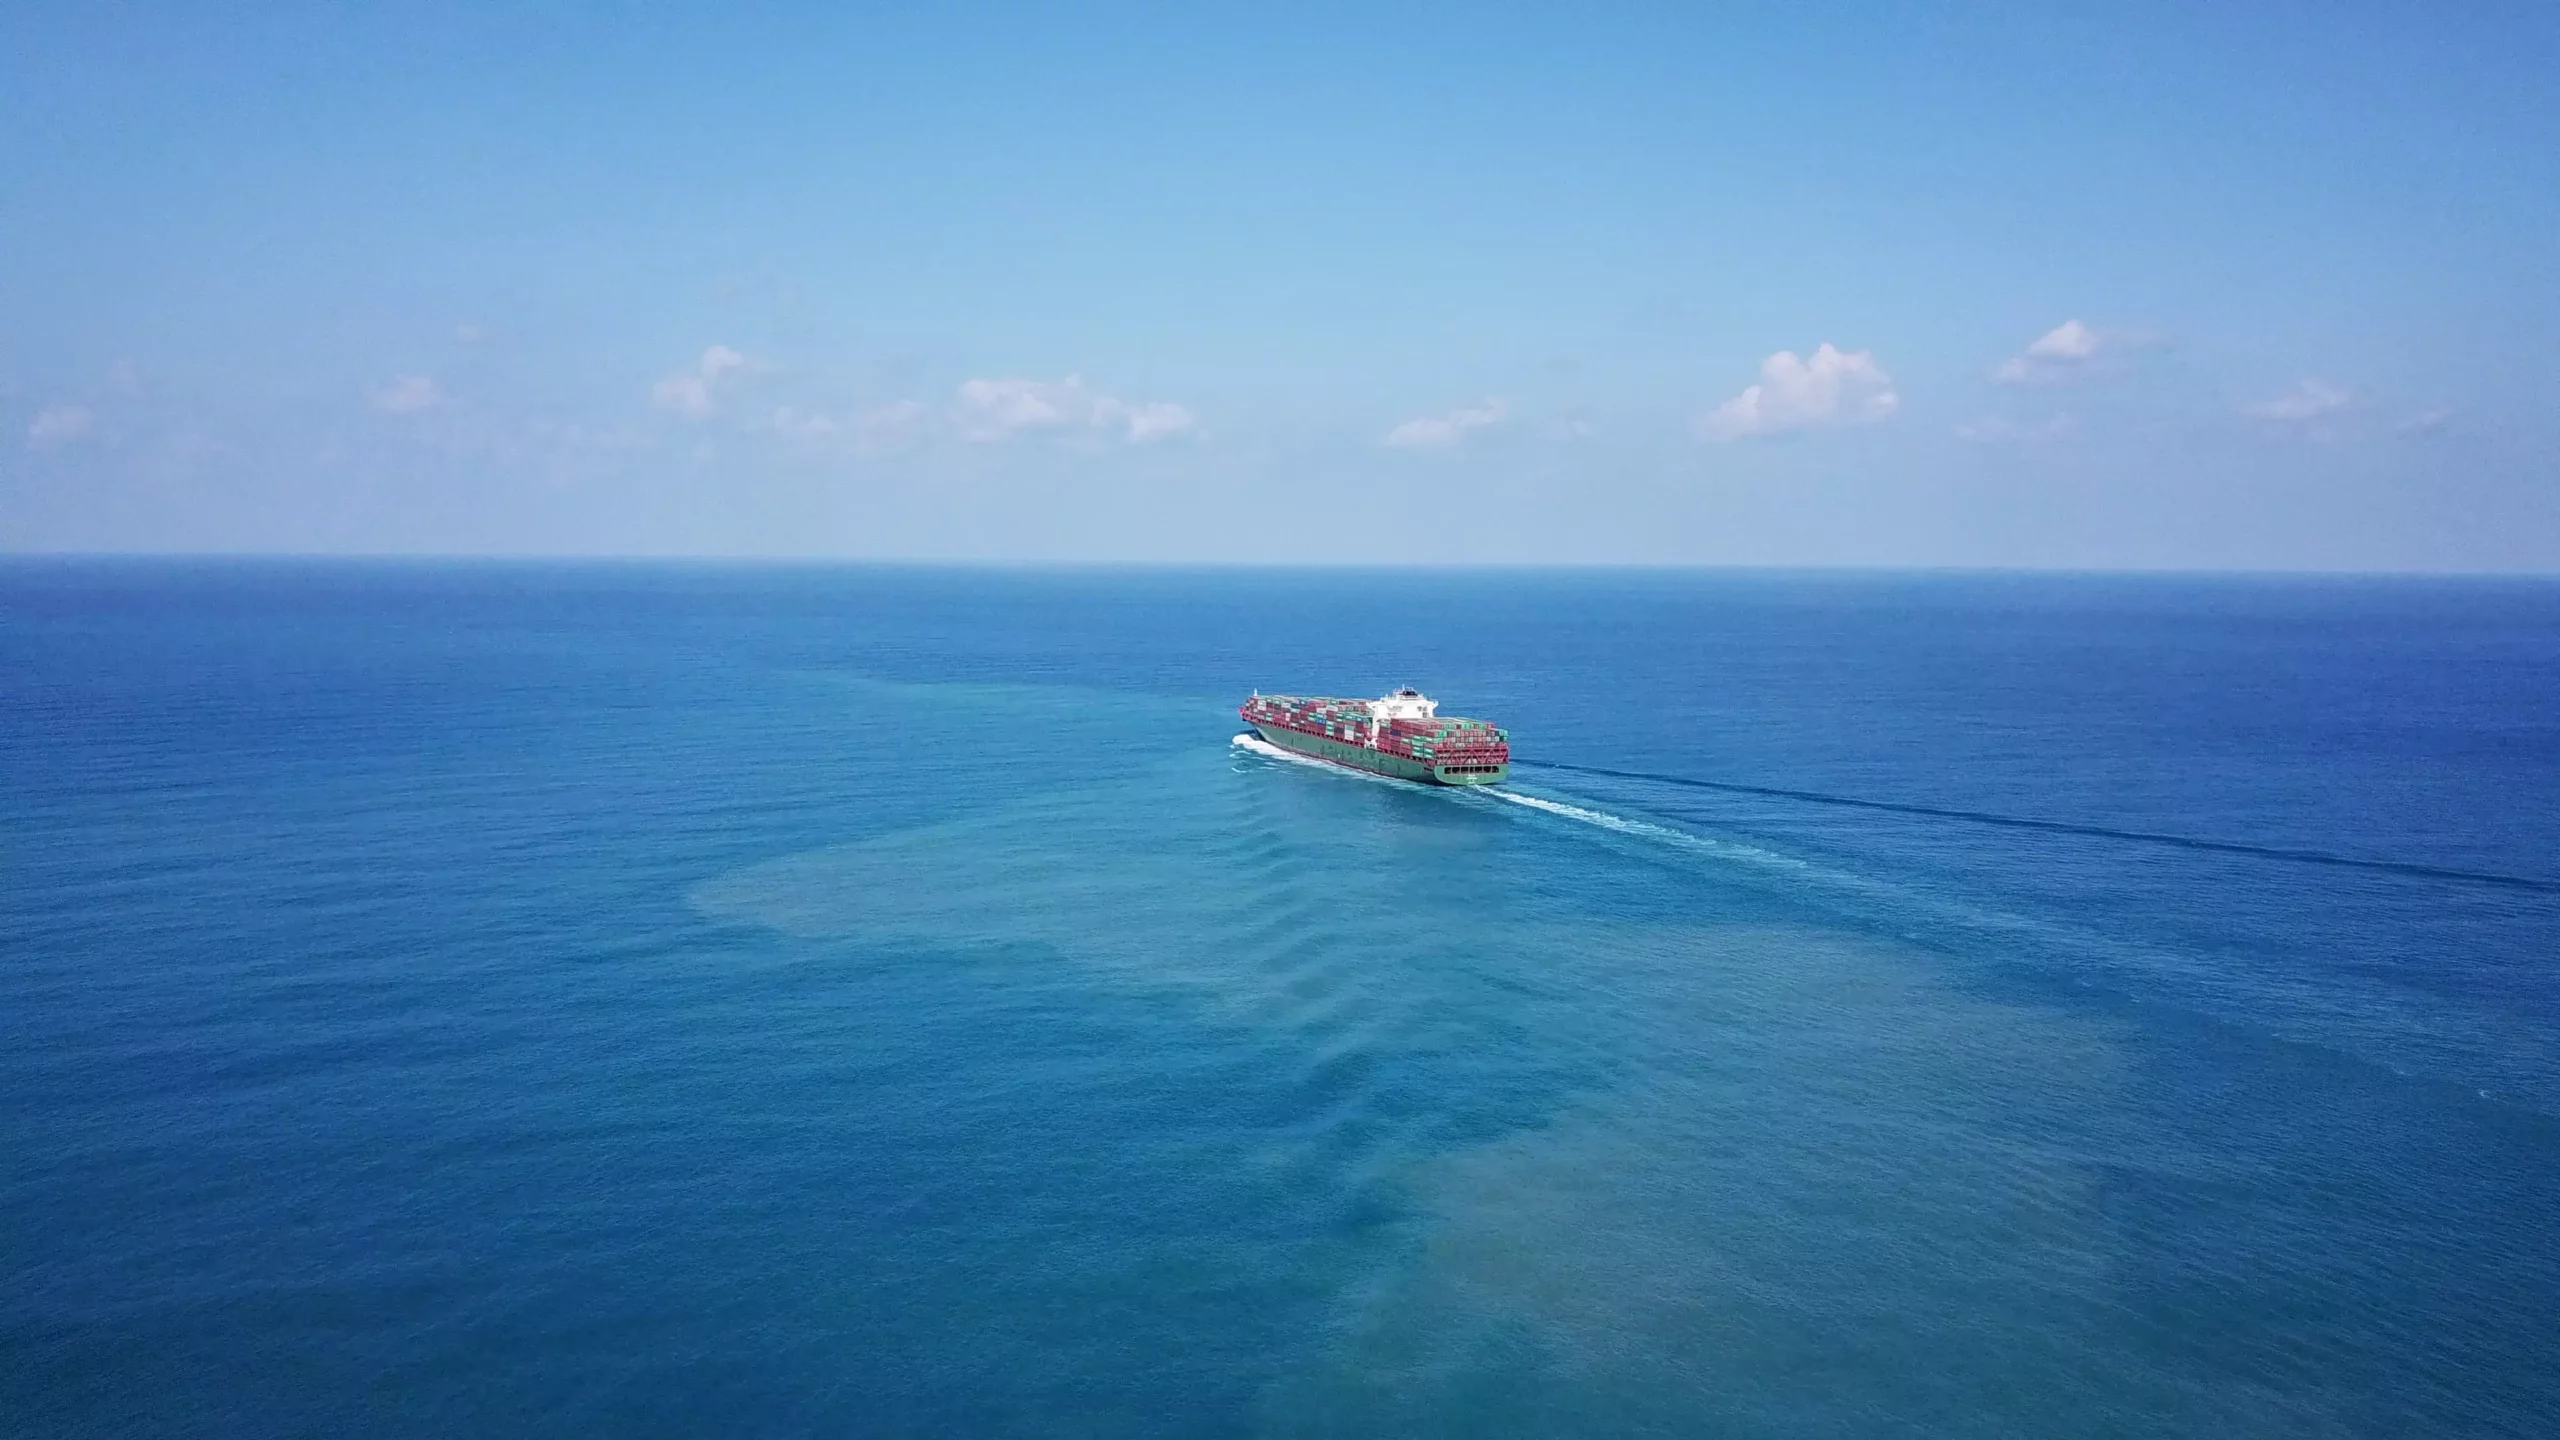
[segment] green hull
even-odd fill
[[[1293,752],[1375,774],[1420,783],[1459,786],[1497,783],[1507,778],[1507,764],[1489,767],[1437,766],[1361,746],[1283,727],[1256,723],[1253,728],[1267,741]]]

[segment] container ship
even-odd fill
[[[1438,716],[1434,701],[1406,687],[1377,700],[1254,695],[1240,708],[1240,715],[1265,741],[1297,753],[1388,777],[1442,785],[1485,785],[1506,779],[1510,757],[1507,731],[1480,720]]]

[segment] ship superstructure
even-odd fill
[[[1254,694],[1240,709],[1240,715],[1265,741],[1304,755],[1385,776],[1444,785],[1493,784],[1507,777],[1509,758],[1508,732],[1482,720],[1438,716],[1435,702],[1409,687],[1374,700]]]

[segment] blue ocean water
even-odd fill
[[[12,561],[0,582],[0,1431],[30,1435],[344,1436],[805,1434],[2544,1435],[2560,1430],[2560,585],[2400,580],[1172,571]],[[1251,688],[1362,694],[1404,682],[1512,727],[1524,763],[1505,794],[1428,791],[1272,759],[1231,743]]]

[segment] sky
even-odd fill
[[[1071,7],[481,4],[211,7],[14,2],[0,16],[0,551],[777,556],[982,561],[1687,564],[2549,572],[2560,565],[2560,6],[2376,4]]]

